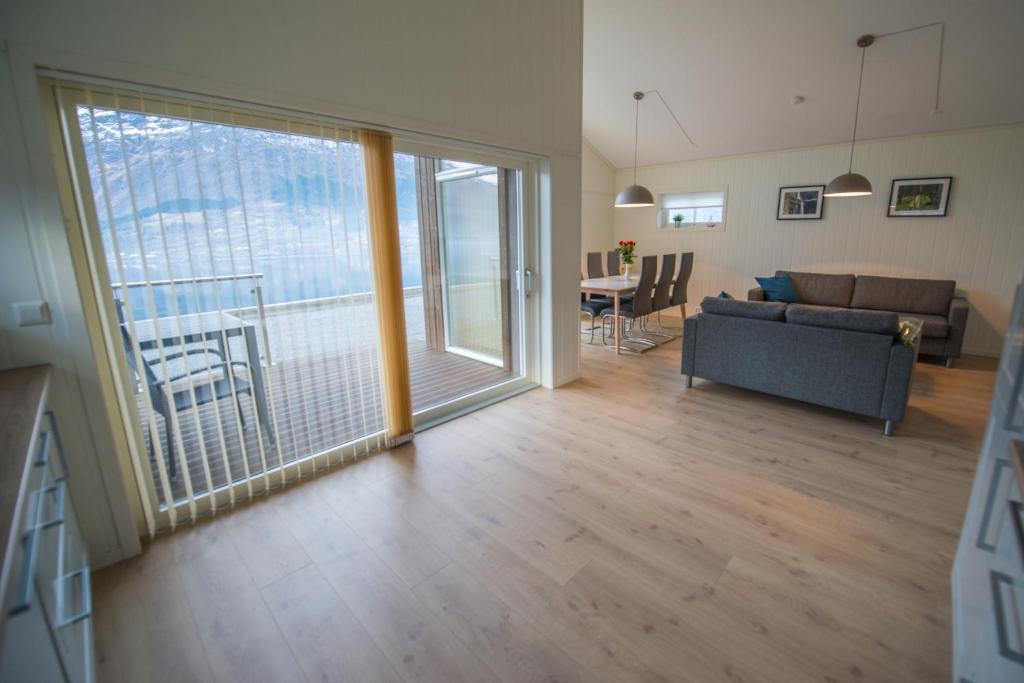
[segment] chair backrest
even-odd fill
[[[602,268],[601,252],[589,252],[587,255],[587,278],[602,278],[605,276]]]
[[[694,256],[693,252],[681,253],[680,266],[679,271],[672,291],[670,305],[675,306],[682,305],[687,303],[687,290],[688,282],[692,273]]]
[[[634,318],[647,315],[653,312],[652,300],[657,272],[657,256],[642,256],[640,279],[635,292],[632,307]]]
[[[611,276],[618,275],[620,268],[620,259],[619,254],[616,250],[607,251],[607,257],[608,275]]]
[[[664,254],[662,258],[661,270],[654,293],[653,300],[653,311],[660,311],[671,307],[671,290],[675,275],[676,254]]]
[[[142,368],[138,367],[132,341],[125,323],[120,325],[127,364],[131,372],[139,379],[145,381],[151,401],[158,412],[164,412],[165,398],[158,379],[151,367],[143,356],[142,361]]]

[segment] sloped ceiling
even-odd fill
[[[639,161],[643,165],[850,141],[860,56],[855,38],[866,33],[880,34],[938,21],[946,21],[940,111],[933,113],[940,33],[937,27],[879,39],[866,53],[858,138],[876,138],[1024,122],[1024,0],[584,0],[583,136],[617,169],[633,164],[634,90],[660,90],[697,145],[691,147],[657,97],[649,96],[640,103]],[[806,98],[800,105],[790,103],[795,94]]]

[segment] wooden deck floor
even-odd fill
[[[96,574],[95,607],[99,679],[105,681],[588,681],[944,681],[950,678],[950,569],[991,396],[994,364],[988,359],[964,359],[953,369],[921,363],[916,374],[907,417],[892,439],[881,436],[881,422],[698,380],[688,391],[678,372],[678,340],[640,356],[621,356],[584,344],[583,378],[558,391],[535,390],[419,434],[412,444],[371,457],[149,544],[143,556]]]
[[[248,395],[240,395],[240,409],[244,427],[236,417],[236,407],[230,399],[177,414],[190,483],[196,495],[243,477],[247,471],[254,474],[383,430],[375,321],[370,305],[356,304],[270,310],[267,317],[272,366],[262,368],[268,388],[268,400],[273,417],[271,429],[259,428],[253,399]],[[405,300],[414,411],[441,404],[472,391],[496,384],[512,376],[505,369],[452,353],[435,351],[427,346],[423,335],[422,299],[412,295]],[[179,473],[170,483],[175,501],[185,497],[185,477]],[[160,442],[166,459],[166,426],[162,417],[155,418]],[[232,338],[232,357],[245,358],[241,338]],[[147,440],[149,463],[158,482],[157,462],[151,442]],[[145,414],[144,397],[140,393],[136,401],[141,416]],[[209,464],[209,479],[203,465],[204,448]]]

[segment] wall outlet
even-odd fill
[[[18,302],[13,304],[15,316],[18,326],[22,327],[38,325],[46,325],[51,323],[51,317],[47,301],[33,301],[31,302]]]

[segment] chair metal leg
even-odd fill
[[[240,395],[237,391],[235,394],[235,399],[239,417],[240,422],[243,430],[247,429],[247,425],[242,408],[240,397]]]
[[[621,320],[620,329],[621,338],[624,343],[628,342],[647,346],[653,348],[659,346],[656,342],[643,338],[630,336],[629,331],[637,320],[620,316]],[[606,340],[605,329],[605,320],[614,322],[614,314],[602,315],[602,341],[606,347],[614,348],[614,343],[609,344]]]
[[[685,384],[686,388],[692,388],[693,384],[693,376],[691,375],[686,375],[685,378]]]
[[[647,324],[647,316],[641,321],[641,331],[647,334],[658,337],[663,337],[669,339],[675,339],[674,335],[663,332],[657,332],[650,329]],[[656,313],[659,317],[659,327],[661,326],[660,319],[660,311]]]
[[[950,356],[946,358],[945,365],[946,368],[953,368],[954,358]]]
[[[589,317],[590,321],[590,338],[588,343],[592,344],[594,340],[595,332],[595,318],[592,312],[586,310],[582,310],[581,313]],[[581,332],[582,335],[582,329]]]
[[[176,478],[176,460],[174,452],[173,426],[173,422],[166,415],[164,416],[165,422],[166,454],[169,475],[172,480]]]

